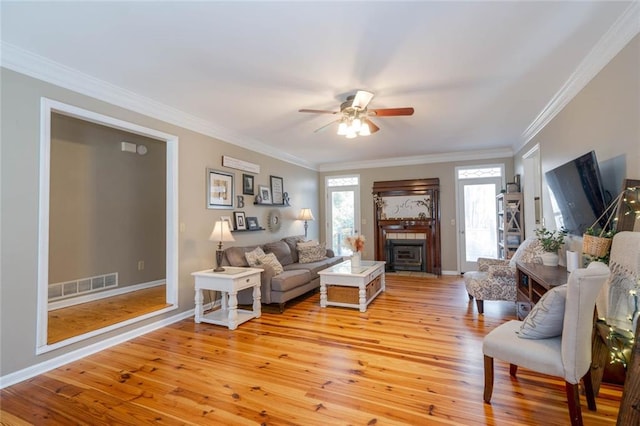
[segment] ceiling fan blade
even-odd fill
[[[353,100],[352,105],[353,108],[361,109],[361,110],[365,109],[371,100],[374,96],[374,93],[362,90],[358,90]]]
[[[340,121],[340,119],[332,121],[331,122],[315,130],[314,129],[314,133],[319,133],[324,131],[332,125]]]
[[[299,112],[310,113],[316,113],[333,114],[337,114],[340,112],[338,111],[319,110],[313,109],[299,109]]]
[[[374,109],[370,109],[369,112],[378,117],[393,116],[409,116],[414,114],[414,108],[410,107],[405,107],[403,108],[390,108]]]
[[[369,127],[370,131],[371,135],[372,134],[380,130],[380,128],[374,123],[369,119],[365,119],[365,123],[367,123]]]

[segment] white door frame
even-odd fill
[[[360,193],[360,175],[356,174],[348,174],[350,175],[329,176],[325,176],[325,215],[326,219],[325,228],[326,241],[327,248],[332,248],[333,239],[332,220],[332,209],[331,192],[354,190],[354,233],[360,234],[361,226]],[[357,178],[358,184],[356,185],[335,186],[331,187],[329,185],[329,180],[337,178]]]
[[[465,240],[464,217],[463,209],[464,209],[463,195],[460,191],[461,182],[473,182],[478,183],[483,181],[488,182],[496,179],[500,180],[497,186],[498,190],[506,185],[505,174],[505,166],[502,162],[501,164],[484,164],[455,167],[454,171],[456,210],[456,240],[457,268],[458,272],[463,272],[463,264],[467,263],[464,259],[465,252],[464,247]],[[470,169],[495,168],[498,167],[501,169],[501,177],[491,177],[472,179],[458,179],[459,170]],[[474,268],[465,268],[465,272]]]

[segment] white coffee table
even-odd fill
[[[365,312],[370,302],[379,294],[385,290],[385,261],[361,261],[360,266],[352,267],[350,259],[341,263],[319,272],[320,278],[320,305],[323,309],[328,306],[336,306],[358,308],[361,312]]]
[[[253,318],[259,318],[261,314],[261,285],[260,274],[263,270],[259,268],[226,267],[224,272],[214,272],[210,269],[192,273],[195,278],[195,323],[203,322],[227,326],[231,330],[236,329],[238,325]],[[221,292],[221,308],[203,315],[203,299],[202,290],[213,290]],[[237,292],[248,287],[253,287],[253,311],[237,309]]]

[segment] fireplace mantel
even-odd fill
[[[375,236],[376,260],[386,260],[386,247],[387,233],[426,233],[426,251],[425,256],[426,272],[441,275],[440,218],[439,195],[439,178],[423,179],[375,182],[373,188],[376,232]],[[409,218],[381,218],[382,207],[375,202],[375,198],[381,199],[388,197],[408,197],[417,195],[424,196],[432,201],[428,211],[431,217]]]

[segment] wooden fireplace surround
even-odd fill
[[[374,196],[375,226],[375,260],[386,261],[386,234],[391,233],[426,233],[426,272],[440,276],[442,272],[441,257],[440,213],[439,192],[439,178],[431,178],[427,179],[417,179],[374,182],[372,192]],[[416,195],[429,195],[432,201],[430,217],[422,218],[381,218],[381,210],[375,201],[375,197],[415,196]]]

